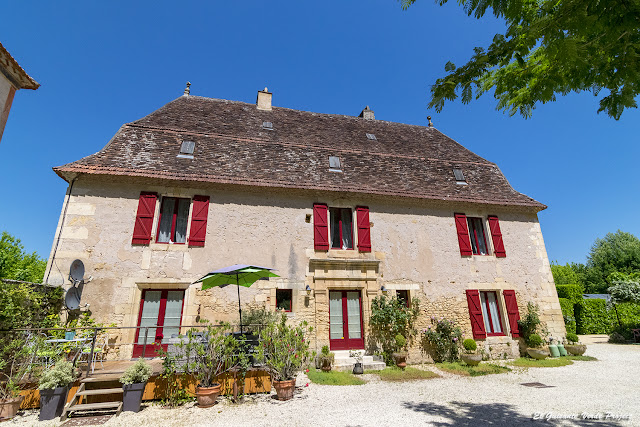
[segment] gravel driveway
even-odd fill
[[[402,383],[377,382],[374,376],[364,375],[370,382],[360,386],[327,386],[312,384],[305,388],[306,377],[299,378],[295,398],[289,402],[280,402],[264,395],[248,397],[242,404],[237,405],[225,400],[212,408],[202,409],[190,405],[177,409],[166,409],[156,406],[149,406],[138,414],[124,413],[109,420],[105,426],[261,426],[380,426],[393,425],[412,426],[417,425],[432,426],[511,426],[522,422],[531,425],[640,425],[640,345],[590,344],[586,354],[600,359],[596,362],[575,361],[573,365],[555,368],[516,368],[511,373],[471,378],[442,373],[442,378]],[[6,424],[53,426],[59,423],[37,423],[37,411],[32,411]],[[577,418],[551,421],[532,419],[536,413],[541,417],[573,417]],[[530,388],[520,384],[538,382],[552,387],[544,388]],[[584,414],[598,419],[583,419]],[[606,419],[607,415],[623,419]]]

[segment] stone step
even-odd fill
[[[375,360],[369,363],[363,363],[363,370],[382,370],[386,368],[386,364],[381,361],[375,361]],[[349,363],[339,364],[335,363],[332,368],[338,371],[343,371],[348,372],[352,371],[355,365],[355,361],[354,363]]]
[[[109,389],[105,389],[83,390],[83,391],[76,393],[76,394],[80,396],[99,395],[110,394],[122,394],[124,389],[120,388],[110,388]]]

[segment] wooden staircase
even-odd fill
[[[91,378],[85,378],[81,383],[76,393],[70,401],[65,406],[62,414],[60,420],[64,421],[71,412],[80,411],[112,410],[116,410],[116,416],[120,414],[123,405],[122,398],[123,389],[121,387],[117,388],[104,388],[86,389],[86,383],[95,383],[95,380]],[[99,396],[101,395],[121,395],[120,400],[109,401],[94,403],[81,403],[89,396]]]

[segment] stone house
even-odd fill
[[[333,349],[365,349],[371,300],[381,294],[420,299],[421,313],[416,326],[426,328],[434,315],[456,319],[468,336],[473,335],[494,357],[517,356],[517,319],[529,300],[539,304],[543,321],[552,336],[564,336],[565,328],[537,215],[546,206],[514,190],[496,165],[478,156],[434,128],[379,121],[367,106],[358,116],[313,113],[272,106],[272,93],[259,91],[256,104],[192,96],[187,88],[184,95],[141,119],[124,125],[100,152],[53,170],[69,183],[46,274],[47,283],[69,285],[65,273],[74,259],[81,259],[94,280],[84,287],[82,298],[99,321],[128,327],[158,325],[153,338],[161,341],[177,332],[179,325],[193,325],[199,319],[238,321],[236,286],[204,290],[193,282],[211,270],[238,263],[272,267],[280,277],[239,289],[244,306],[285,309],[293,322],[307,320],[315,331],[312,344],[317,350],[327,343]],[[133,330],[118,337],[121,343],[142,343]],[[121,346],[121,356],[140,354],[140,344]],[[416,346],[410,352],[410,361],[426,358]]]

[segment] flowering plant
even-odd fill
[[[308,340],[305,338],[305,334],[310,333],[313,329],[307,326],[306,321],[296,326],[290,326],[286,324],[287,317],[283,314],[280,322],[272,323],[268,325],[260,331],[260,342],[257,359],[263,361],[272,377],[273,381],[281,381],[295,379],[296,375],[300,371],[306,366],[310,356]]]
[[[433,324],[422,330],[422,341],[423,351],[427,352],[431,352],[434,362],[442,362],[446,361],[451,362],[458,360],[460,349],[460,345],[462,338],[462,332],[460,327],[456,326],[455,321],[441,317],[438,319],[433,315],[430,322]]]

